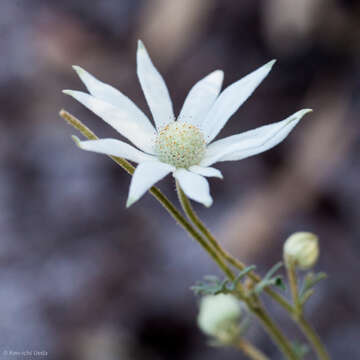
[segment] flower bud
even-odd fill
[[[286,264],[293,263],[297,267],[303,270],[309,269],[314,266],[319,256],[319,252],[318,237],[312,233],[308,232],[298,232],[291,235],[285,242],[283,252],[284,260]]]
[[[217,294],[219,295],[210,295],[206,296],[201,299],[200,308],[198,316],[198,324],[201,330],[206,334],[214,337],[222,343],[226,344],[236,339],[239,334],[241,329],[239,320],[242,312],[241,305],[234,295]]]

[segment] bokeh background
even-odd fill
[[[215,203],[210,209],[195,206],[226,248],[248,263],[255,263],[262,274],[281,257],[283,242],[291,232],[306,230],[316,232],[321,240],[321,257],[316,269],[326,271],[330,278],[321,283],[307,307],[307,313],[335,358],[360,359],[359,335],[360,331],[359,243],[360,223],[360,123],[360,2],[355,0],[148,0],[1,0],[0,5],[0,316],[0,352],[34,350],[48,352],[47,358],[73,360],[210,359],[242,359],[242,355],[231,350],[210,348],[195,323],[198,300],[188,288],[207,274],[219,274],[210,259],[170,218],[149,194],[127,211],[125,205],[130,177],[106,157],[77,150],[69,136],[75,133],[57,114],[64,107],[80,118],[100,136],[117,135],[97,117],[60,92],[65,88],[84,89],[70,65],[77,63],[104,81],[119,88],[149,114],[136,77],[135,56],[137,38],[144,41],[156,65],[166,79],[177,113],[191,85],[211,71],[219,68],[225,70],[225,86],[273,58],[279,59],[270,75],[229,122],[220,135],[228,135],[280,120],[306,106],[314,109],[281,145],[264,154],[235,163],[219,164],[225,181],[210,180]],[[273,359],[282,358],[256,322],[248,336]],[[302,339],[278,307],[269,301],[268,306],[289,335]],[[159,184],[161,188],[175,202],[174,185],[170,177]]]

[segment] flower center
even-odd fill
[[[172,122],[162,129],[157,136],[155,144],[155,151],[160,161],[170,164],[178,168],[187,168],[193,165],[198,165],[205,153],[206,145],[203,133],[196,127],[190,124],[182,122]]]

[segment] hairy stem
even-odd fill
[[[286,261],[286,266],[287,274],[289,282],[291,294],[292,296],[294,313],[294,317],[299,317],[302,313],[302,306],[299,299],[299,294],[298,283],[296,273],[295,264],[291,261]]]
[[[318,359],[323,360],[330,360],[330,357],[326,349],[319,336],[309,323],[307,322],[303,316],[304,315],[300,315],[295,321],[296,321],[302,330],[302,331],[311,345],[317,355]]]
[[[201,238],[201,245],[216,262],[220,268],[227,276],[230,280],[234,280],[235,279],[235,275],[223,260],[221,256],[218,253],[206,240],[202,238],[200,234],[199,234]],[[185,195],[181,189],[177,181],[176,182],[176,187],[179,200],[180,204],[183,206],[184,197],[187,199]],[[193,227],[190,224],[191,228]]]
[[[256,347],[250,343],[250,342],[243,338],[240,338],[233,346],[236,348],[240,349],[249,359],[256,360],[269,360],[269,358],[264,354]]]
[[[291,345],[277,326],[272,320],[267,313],[262,307],[256,307],[251,309],[254,314],[260,319],[264,327],[282,352],[288,359],[295,360],[299,360]]]

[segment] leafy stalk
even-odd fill
[[[306,320],[303,316],[296,316],[296,309],[282,296],[269,287],[265,287],[264,291],[280,305],[281,305],[294,321],[299,326],[311,345],[320,360],[329,360],[330,358],[325,347],[316,332]],[[225,250],[222,247],[216,239],[201,220],[193,209],[189,200],[184,195],[183,200],[183,208],[188,218],[199,230],[206,238],[209,242],[219,253],[222,257],[239,270],[243,270],[247,268],[246,265],[234,257]],[[248,275],[255,283],[260,283],[264,280],[252,270]],[[324,278],[327,275],[320,273],[313,279],[309,279],[309,284],[314,285],[320,280]],[[304,292],[308,298],[312,294],[312,290],[308,286]]]
[[[235,276],[231,269],[227,266],[223,259],[240,270],[246,269],[245,265],[224,250],[192,210],[190,203],[184,194],[182,206],[185,212],[193,223],[197,226],[201,233],[209,240],[207,242],[202,236],[157,187],[153,186],[149,191],[160,203],[176,221],[180,225],[187,231],[189,235],[195,239],[213,259],[230,280],[234,280]],[[292,360],[298,359],[287,340],[263,309],[254,306],[253,313],[257,315],[285,355]],[[68,123],[84,135],[87,139],[92,140],[99,139],[94,132],[93,132],[78,119],[66,111],[61,109],[59,115]],[[299,323],[310,342],[318,346],[319,359],[324,360],[328,360],[329,358],[324,347],[323,347],[319,338],[308,323],[303,318],[299,318]],[[269,288],[264,290],[291,314],[293,310],[290,304],[278,294]],[[108,156],[132,176],[135,170],[134,166],[126,160],[122,158],[114,156]],[[249,272],[249,276],[256,282],[260,282],[261,278],[253,272]],[[241,297],[243,297],[241,287],[239,287]]]
[[[290,360],[298,360],[297,356],[289,342],[275,323],[269,316],[258,300],[257,295],[247,296],[247,295],[241,283],[238,283],[237,289],[239,299],[243,301],[247,304],[248,308],[261,322],[264,328],[285,356]],[[176,181],[176,186],[178,194],[179,200],[186,215],[191,220],[197,216],[193,210],[190,204],[189,200],[182,190]],[[235,280],[233,278],[229,280]]]

